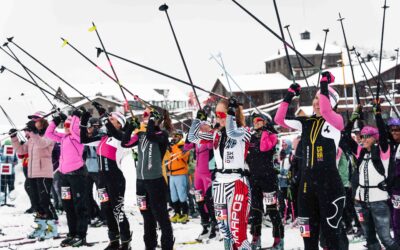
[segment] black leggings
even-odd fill
[[[155,249],[157,245],[157,235],[156,228],[158,223],[161,229],[162,234],[161,239],[161,248],[164,250],[172,250],[174,243],[172,228],[167,208],[167,203],[168,189],[164,177],[159,177],[161,178],[150,180],[143,180],[137,179],[137,195],[146,197],[147,210],[140,210],[144,220],[144,240],[146,249]]]
[[[98,189],[99,195],[102,193],[109,197],[106,199],[101,199],[101,207],[102,211],[106,218],[107,222],[108,230],[108,234],[110,241],[116,241],[120,236],[121,241],[127,241],[131,239],[130,231],[130,227],[124,211],[125,180],[122,171],[118,167],[114,161],[115,165],[110,164],[112,161],[108,161],[109,170],[99,172],[99,185]]]
[[[28,178],[30,190],[32,197],[32,207],[37,208],[37,212],[44,218],[49,219],[58,219],[57,215],[53,206],[51,202],[50,195],[52,184],[52,178]]]

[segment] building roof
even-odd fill
[[[233,76],[233,78],[243,91],[247,92],[250,91],[273,90],[278,89],[284,89],[290,87],[291,81],[282,74],[278,72],[279,73],[259,74],[253,74],[241,75]],[[217,79],[222,83],[225,89],[229,91],[231,87],[232,92],[241,92],[238,86],[230,79],[229,81],[230,87],[225,76],[222,76]]]
[[[300,40],[294,41],[295,46],[296,50],[300,52],[303,56],[309,55],[322,54],[323,42],[319,42],[315,40],[311,40],[305,39],[307,40]],[[330,44],[326,43],[325,52],[325,54],[334,54],[341,53],[341,51],[345,49],[341,47],[333,44]],[[276,54],[272,55],[273,56],[268,57],[266,61],[269,61],[277,59],[286,56],[284,47],[281,47]],[[289,55],[295,55],[295,52],[289,48],[288,47],[288,51]]]

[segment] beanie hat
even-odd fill
[[[118,112],[111,112],[110,115],[118,121],[122,127],[124,127],[126,123],[126,119],[124,115],[122,113]]]

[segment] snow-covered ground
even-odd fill
[[[21,166],[17,166],[16,181],[15,200],[9,203],[15,204],[15,207],[0,207],[0,228],[5,235],[0,235],[0,248],[5,249],[37,249],[55,247],[59,247],[61,239],[57,240],[49,240],[32,244],[22,245],[16,245],[12,243],[19,241],[5,242],[5,240],[26,237],[26,235],[32,231],[33,221],[32,215],[23,213],[29,207],[29,200],[23,188],[24,177],[22,173]],[[142,218],[136,205],[135,188],[135,176],[133,160],[129,155],[124,159],[123,166],[123,171],[127,180],[126,199],[125,208],[133,234],[132,249],[144,249]],[[205,244],[196,244],[186,245],[181,243],[195,240],[201,230],[199,219],[193,219],[187,224],[173,224],[174,234],[176,240],[175,249],[188,249],[193,250],[216,249],[223,249],[223,242],[215,240]],[[107,244],[107,230],[105,226],[100,228],[89,228],[87,238],[87,242],[101,241],[93,247],[82,247],[78,249],[104,249]],[[285,229],[285,249],[303,249],[303,243],[298,229],[288,225]],[[273,241],[272,234],[272,228],[263,227],[262,247],[271,246]],[[67,233],[67,227],[65,213],[59,216],[59,232],[63,233]],[[364,249],[361,242],[357,244],[351,244],[350,249]]]

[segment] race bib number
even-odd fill
[[[225,204],[216,204],[218,203],[214,204],[215,208],[215,215],[217,220],[220,221],[227,220],[227,205]]]
[[[356,206],[355,208],[356,212],[359,222],[364,222],[364,219],[362,209],[361,207]]]
[[[101,188],[99,189],[98,190],[98,195],[100,203],[106,202],[109,201],[109,197],[107,192],[105,188]]]
[[[64,200],[71,200],[72,196],[71,198],[71,194],[70,187],[61,187],[61,198]]]
[[[195,198],[196,202],[200,202],[204,201],[204,198],[202,194],[202,190],[195,190]]]
[[[137,203],[140,211],[148,210],[147,209],[147,204],[146,197],[145,195],[141,196],[143,195],[137,195]]]
[[[300,229],[301,237],[305,238],[309,238],[310,236],[310,231],[309,218],[307,217],[298,217],[299,229]]]
[[[395,210],[396,209],[400,209],[400,195],[393,195],[392,203]]]
[[[264,203],[267,205],[273,205],[277,203],[276,193],[275,191],[273,192],[265,193],[264,191],[263,195],[264,199]]]

